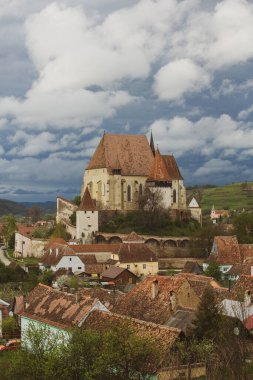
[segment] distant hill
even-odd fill
[[[56,212],[56,202],[50,202],[52,201],[46,202],[16,202],[8,200],[2,199],[0,199],[0,216],[6,215],[11,213],[12,214],[18,216],[26,216],[27,212],[28,209],[34,206],[41,208],[43,213],[46,214],[52,214]]]
[[[209,185],[206,187],[198,187],[187,190],[187,197],[189,198],[194,195],[200,201],[202,208],[204,212],[210,211],[213,205],[214,205],[216,209],[221,209],[240,210],[244,208],[246,210],[253,210],[253,192],[248,192],[243,189],[243,183],[234,183],[232,184],[223,186],[211,187]],[[248,182],[247,185],[253,188],[253,182]]]

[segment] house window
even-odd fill
[[[127,267],[128,271],[130,268],[130,264],[128,264]]]
[[[88,225],[88,227],[91,227],[91,225]]]
[[[83,268],[79,267],[77,268],[80,270]]]
[[[131,200],[131,187],[129,184],[127,187],[127,201],[130,202]]]
[[[177,201],[177,194],[175,188],[173,191],[173,203],[176,203]]]
[[[72,258],[69,258],[69,261],[72,261]]]
[[[141,183],[139,186],[139,195],[141,196],[143,193],[143,187]]]
[[[143,269],[146,269],[146,264],[143,264]]]

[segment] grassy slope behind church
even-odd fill
[[[198,192],[200,192],[202,196],[201,203],[202,208],[204,212],[210,211],[213,205],[214,205],[216,209],[222,209],[239,210],[243,209],[249,210],[253,210],[253,194],[250,196],[242,192],[242,183],[234,183],[229,185],[217,187],[199,188],[187,190],[187,195],[188,197],[195,194],[198,196]],[[248,187],[253,187],[253,182],[248,182]]]

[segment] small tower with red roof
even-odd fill
[[[84,193],[79,207],[76,212],[76,227],[77,239],[82,239],[84,243],[91,240],[94,233],[98,231],[98,210],[95,202],[91,197],[90,193],[87,187]]]

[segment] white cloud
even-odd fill
[[[219,118],[209,117],[201,117],[198,121],[193,122],[186,118],[182,117],[177,117],[170,119],[161,119],[154,122],[150,127],[152,130],[156,141],[163,152],[173,151],[177,157],[188,154],[199,154],[205,156],[209,156],[217,153],[222,156],[227,156],[241,150],[246,151],[252,147],[253,135],[253,129],[251,124],[244,123],[235,121],[228,115],[223,114]]]
[[[199,91],[204,88],[208,86],[210,82],[210,75],[202,68],[189,59],[180,59],[169,63],[165,66],[160,69],[155,76],[154,90],[158,97],[163,100],[172,100],[180,98],[187,93]]]
[[[200,168],[198,168],[194,174],[194,176],[209,176],[214,174],[221,173],[225,175],[232,172],[236,170],[236,165],[234,165],[228,160],[216,159],[214,158],[203,164]]]

